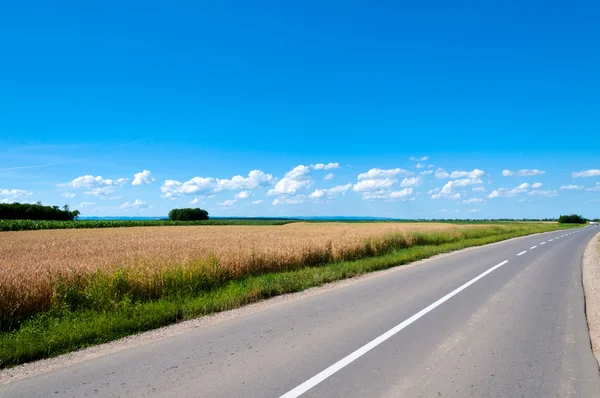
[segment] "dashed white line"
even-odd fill
[[[518,252],[517,256],[520,256],[526,253],[528,251],[523,251],[519,253]]]
[[[549,239],[548,242],[551,242],[555,239]]]
[[[391,329],[361,347],[298,386],[281,396],[281,398],[287,398],[298,397],[359,358],[387,340],[431,311],[479,280],[495,270],[509,262],[506,260],[485,271],[456,289],[444,296]]]
[[[530,246],[530,250],[532,250],[536,248],[538,246],[536,245],[535,245],[531,247]]]
[[[541,242],[540,245],[543,245],[547,242]]]

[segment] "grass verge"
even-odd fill
[[[446,242],[423,239],[423,243],[391,252],[387,254],[350,261],[344,261],[293,270],[254,275],[227,281],[208,290],[186,294],[175,294],[148,301],[133,301],[126,295],[109,307],[97,309],[83,308],[73,310],[57,308],[19,321],[17,326],[0,334],[0,369],[33,360],[50,357],[89,346],[107,342],[129,335],[216,312],[235,308],[273,296],[300,291],[327,283],[401,265],[436,255],[474,246],[478,246],[539,232],[544,232],[572,227],[554,225],[541,228],[516,228],[508,232],[502,231],[486,236],[479,236]]]

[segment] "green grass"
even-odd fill
[[[290,219],[211,219],[203,221],[182,221],[160,220],[86,220],[64,221],[42,220],[0,220],[0,231],[13,231],[36,230],[59,229],[98,228],[132,227],[145,226],[184,226],[207,225],[282,225],[299,221]]]
[[[515,224],[499,227],[488,227],[480,229],[464,230],[460,236],[446,233],[412,234],[413,246],[408,247],[394,238],[401,249],[391,247],[393,239],[382,242],[369,242],[388,250],[387,254],[340,262],[319,264],[286,271],[247,276],[229,281],[222,274],[215,279],[198,280],[198,275],[175,271],[161,277],[170,279],[165,285],[170,287],[158,297],[136,296],[127,281],[126,272],[114,277],[101,277],[86,285],[84,290],[64,291],[58,295],[54,306],[50,311],[21,319],[4,319],[3,331],[0,335],[0,367],[8,367],[29,361],[53,356],[177,322],[237,307],[281,294],[300,291],[330,282],[396,266],[463,248],[482,245],[524,235],[574,227],[563,225],[539,224]]]

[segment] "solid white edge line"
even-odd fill
[[[519,253],[518,252],[517,256],[520,256],[526,253],[527,253],[527,251],[523,251]]]
[[[281,396],[281,398],[294,398],[299,396],[306,392],[362,356],[384,342],[440,305],[479,280],[508,262],[507,259],[485,271],[477,276],[410,317],[391,329],[366,344],[298,386]]]
[[[533,245],[535,246],[530,247],[530,250],[532,250],[538,247],[536,246],[538,245]]]

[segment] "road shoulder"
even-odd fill
[[[600,233],[597,233],[590,241],[584,253],[582,260],[582,273],[585,297],[585,302],[586,314],[592,348],[594,355],[600,364]]]

